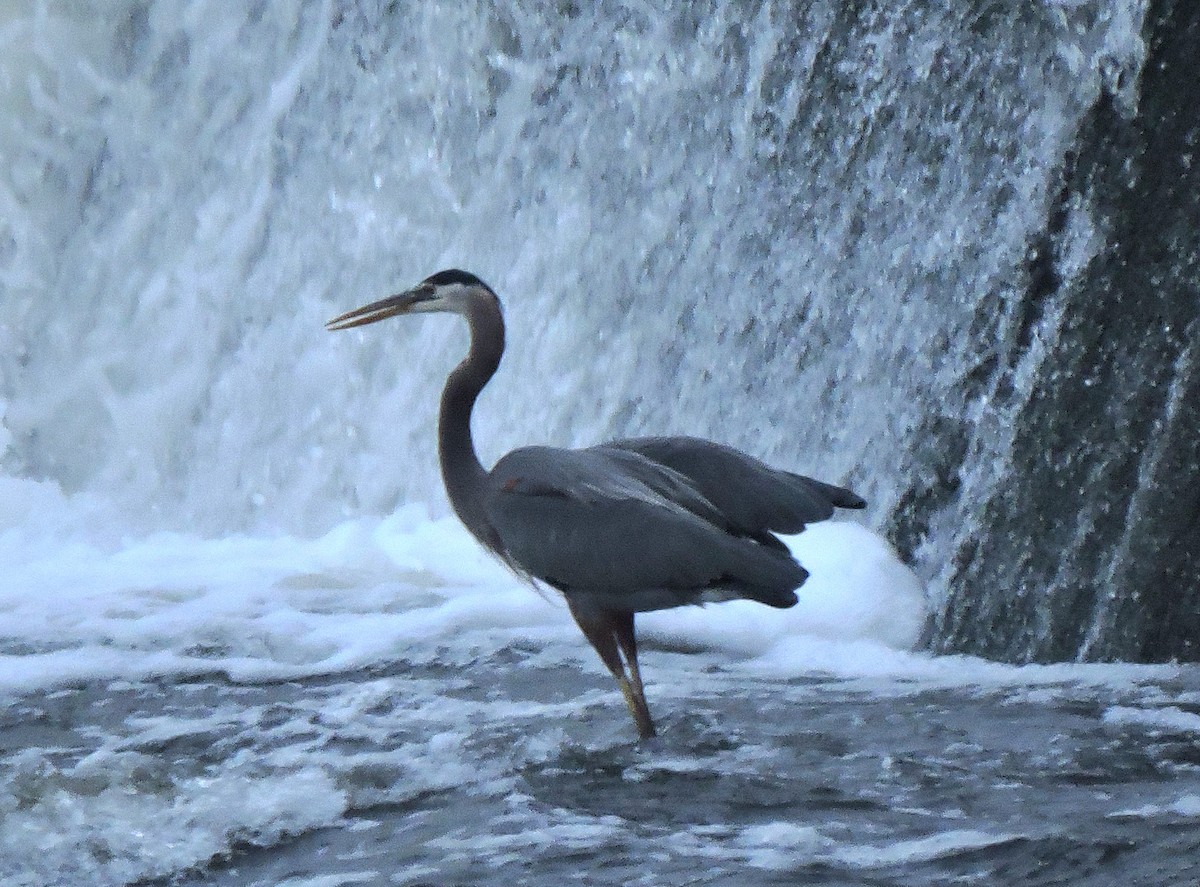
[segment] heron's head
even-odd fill
[[[496,301],[495,292],[476,275],[457,269],[449,269],[435,273],[408,290],[350,311],[327,322],[327,330],[341,330],[372,323],[391,317],[405,314],[438,312],[466,314],[472,304],[482,299]]]

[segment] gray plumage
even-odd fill
[[[579,450],[534,447],[519,449],[502,458],[491,472],[486,513],[502,547],[501,554],[520,569],[560,590],[577,605],[590,609],[640,612],[741,596],[780,608],[796,603],[795,591],[808,575],[783,548],[762,545],[705,496],[687,476],[636,451],[607,446]],[[755,527],[758,536],[769,528]]]
[[[498,297],[485,283],[465,271],[438,272],[410,290],[337,317],[327,327],[339,330],[406,313],[449,312],[464,315],[471,331],[471,350],[446,381],[439,416],[439,452],[444,481],[453,508],[473,536],[517,571],[562,591],[578,624],[617,679],[643,739],[655,735],[638,668],[633,613],[740,598],[782,608],[797,603],[796,590],[808,576],[776,535],[800,533],[807,524],[830,518],[836,508],[862,509],[866,503],[852,491],[771,467],[731,447],[691,437],[652,437],[620,440],[585,449],[526,447],[507,454],[488,472],[478,460],[469,428],[474,400],[496,370],[504,349],[504,325]]]

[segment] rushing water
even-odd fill
[[[385,524],[349,524],[317,541],[156,537],[111,554],[83,547],[25,557],[11,581],[35,593],[20,606],[4,601],[27,646],[0,658],[6,705],[0,719],[0,882],[13,885],[84,884],[731,884],[816,883],[1191,884],[1200,870],[1200,673],[1193,667],[1118,665],[1009,666],[902,652],[920,627],[920,589],[879,543],[853,524],[815,527],[793,543],[813,574],[800,605],[782,614],[749,604],[650,615],[643,620],[643,661],[661,737],[641,745],[610,679],[558,604],[514,583],[452,520],[431,522],[411,508]],[[68,609],[38,594],[71,578],[89,584]]]
[[[1011,660],[1196,660],[1200,621],[1194,468],[1200,461],[1198,122],[1189,103],[1200,22],[1185,0],[893,3],[604,4],[77,2],[19,0],[0,9],[0,881],[17,884],[688,883],[1192,883],[1200,805],[1200,679],[1192,665],[1001,666],[940,651]],[[520,443],[582,444],[625,433],[693,433],[727,441],[781,465],[852,486],[870,500],[866,524],[814,528],[793,542],[813,576],[792,612],[727,605],[644,619],[649,694],[664,736],[638,747],[614,690],[553,596],[541,597],[486,562],[446,515],[432,448],[437,386],[466,345],[460,324],[443,317],[328,337],[323,320],[451,265],[481,274],[505,299],[510,350],[475,419],[485,461]]]
[[[889,661],[888,675],[814,672],[784,677],[777,666],[732,663],[727,655],[675,653],[652,644],[646,659],[662,737],[637,745],[620,699],[570,636],[503,642],[485,632],[459,633],[452,643],[411,645],[388,665],[328,678],[261,684],[212,679],[99,683],[25,695],[4,714],[5,765],[2,873],[10,884],[146,883],[243,885],[416,884],[1065,884],[1192,885],[1200,871],[1200,673],[1164,667],[1085,666],[1002,669],[964,661]]]

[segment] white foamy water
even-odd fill
[[[573,623],[556,592],[532,590],[482,551],[455,519],[431,519],[421,506],[407,506],[389,518],[348,521],[319,538],[238,535],[209,539],[169,532],[119,541],[86,531],[82,511],[45,484],[9,481],[5,485],[6,528],[0,534],[0,618],[4,626],[0,686],[14,692],[44,689],[71,682],[221,673],[236,681],[276,680],[358,670],[485,632],[497,643],[534,636],[572,637]],[[804,652],[811,644],[828,666],[830,643],[850,642],[882,659],[914,645],[924,617],[921,585],[877,536],[854,524],[826,524],[793,539],[794,550],[812,573],[799,605],[782,613],[744,602],[645,615],[642,620],[646,639],[683,647],[725,651],[736,658],[773,660],[782,673],[812,667]],[[871,667],[856,656],[851,670]]]
[[[239,844],[270,846],[317,829],[354,825],[353,808],[450,790],[501,799],[515,789],[510,768],[555,756],[581,712],[598,706],[609,715],[601,735],[622,739],[630,727],[611,685],[556,594],[532,590],[484,553],[457,522],[409,505],[386,519],[349,520],[319,538],[235,535],[208,539],[174,532],[124,538],[92,523],[103,509],[67,497],[46,483],[6,481],[0,540],[0,693],[12,703],[10,729],[33,729],[38,738],[10,755],[0,789],[0,871],[14,884],[37,885],[75,879],[104,884],[171,875],[224,856]],[[761,681],[764,666],[774,678],[804,674],[812,664],[804,651],[817,650],[817,664],[850,674],[880,669],[914,642],[924,614],[920,585],[880,539],[856,524],[829,524],[791,540],[813,573],[799,605],[785,612],[734,603],[646,617],[643,660],[652,691],[668,711],[714,691],[685,678],[697,658],[731,671],[722,681]],[[443,865],[491,855],[506,860],[550,840],[582,851],[627,833],[619,819],[541,822],[541,813],[507,814],[517,830],[483,844],[477,832],[442,834],[424,850]],[[582,681],[558,700],[468,698],[487,686],[488,660],[520,648],[534,672],[583,669]],[[83,692],[99,706],[76,722],[90,740],[51,738],[38,731],[46,710]],[[518,723],[534,729],[508,752],[478,757],[479,734],[505,733]],[[171,688],[161,702],[128,716],[115,715],[128,695],[144,700],[147,684]],[[445,669],[438,678],[378,679],[363,676],[395,669]],[[296,697],[269,689],[276,681],[333,680]],[[337,749],[355,737],[371,746],[367,752]],[[239,686],[267,698],[246,707]],[[688,655],[654,653],[656,646],[691,650]],[[256,751],[248,756],[225,750],[247,743]],[[655,659],[668,656],[660,687]]]
[[[0,544],[3,722],[0,779],[0,880],[22,887],[83,883],[112,886],[161,877],[182,884],[504,883],[520,876],[550,887],[569,866],[632,854],[657,883],[685,882],[698,867],[750,880],[834,870],[851,877],[975,870],[979,860],[1055,859],[1059,840],[1088,852],[1120,830],[1193,820],[1198,785],[1177,737],[1194,734],[1197,692],[1186,669],[1144,666],[1012,666],[909,652],[923,624],[922,586],[873,532],[850,522],[815,526],[788,542],[813,574],[787,612],[738,602],[642,616],[642,662],[661,739],[640,746],[616,689],[553,592],[538,594],[486,555],[457,523],[412,504],[387,517],[346,521],[322,536],[154,534],[123,539],[93,522],[101,510],[35,482],[10,483]],[[1137,780],[1147,767],[1177,784],[1148,791]],[[652,883],[620,868],[607,883]],[[1093,814],[1065,826],[1082,804]]]

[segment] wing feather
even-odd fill
[[[647,437],[621,440],[606,444],[601,448],[639,453],[687,478],[698,492],[714,505],[738,531],[753,538],[771,532],[789,534],[801,532],[807,524],[825,520],[832,516],[835,508],[861,509],[867,503],[852,491],[797,474],[775,469],[733,448],[701,439],[686,437]]]
[[[633,451],[598,447],[579,451],[530,446],[506,455],[490,473],[486,512],[508,559],[530,574],[560,589],[574,600],[585,598],[599,606],[636,610],[653,609],[700,601],[708,590],[723,589],[780,607],[795,603],[794,590],[808,574],[785,552],[730,534],[728,519],[685,475]]]

